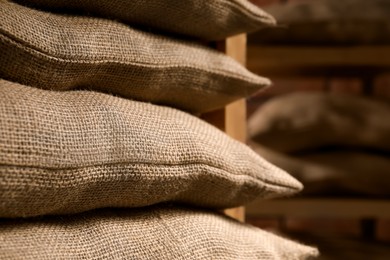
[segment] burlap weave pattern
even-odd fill
[[[48,214],[71,213],[106,206],[132,207],[148,205],[163,201],[173,200],[211,207],[230,207],[240,205],[258,197],[268,198],[288,195],[301,189],[300,183],[281,170],[275,167],[261,158],[245,145],[234,140],[213,126],[187,113],[174,109],[125,99],[91,91],[78,91],[58,92],[23,86],[16,83],[0,80],[0,217],[30,216]]]
[[[165,206],[140,209],[111,209],[97,210],[77,215],[49,217],[33,219],[14,219],[2,220],[0,227],[0,259],[7,259],[170,259],[216,259],[249,260],[260,259],[264,260],[271,259],[306,259],[311,256],[317,255],[317,250],[311,247],[300,244],[236,221],[215,213],[192,209]]]
[[[221,107],[234,100],[247,96],[269,84],[269,80],[251,73],[237,62],[223,54],[209,48],[189,42],[177,40],[140,31],[114,21],[87,17],[67,16],[38,11],[3,0],[0,0],[0,77],[27,85],[57,90],[90,89],[111,93],[128,98],[175,107],[193,112],[203,112]]]
[[[236,34],[250,32],[274,25],[275,21],[271,16],[252,4],[246,0],[188,0],[184,1],[170,0],[152,0],[144,1],[122,0],[85,0],[81,1],[77,0],[17,0],[17,2],[64,12],[69,11],[79,11],[104,17],[109,17],[130,24],[134,24],[143,26],[152,31],[161,30],[209,40],[220,40]]]

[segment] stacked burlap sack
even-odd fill
[[[278,44],[343,45],[368,44],[390,44],[390,2],[387,0],[314,0],[307,0],[305,1],[279,1],[279,3],[264,6],[264,10],[274,16],[280,25],[276,30],[267,29],[258,33],[254,33],[250,40],[260,43]]]
[[[302,182],[305,188],[301,194],[311,196],[356,196],[368,198],[390,198],[390,123],[388,119],[390,114],[390,105],[388,101],[378,100],[368,97],[323,93],[297,92],[276,97],[268,101],[263,105],[250,117],[248,129],[251,140],[251,145],[255,151],[266,159],[285,170]]]
[[[217,40],[238,33],[251,31],[274,25],[272,17],[245,1],[237,0],[206,1],[202,0],[176,1],[159,0],[141,1],[74,1],[28,0],[15,2],[0,0],[0,259],[305,259],[316,255],[318,250],[235,221],[221,214],[217,210],[242,205],[256,198],[274,198],[294,194],[302,188],[301,184],[288,174],[257,155],[247,146],[232,139],[224,133],[193,115],[219,108],[236,99],[245,97],[269,84],[267,79],[254,75],[230,58],[195,42]],[[196,39],[191,41],[178,38],[185,37]]]

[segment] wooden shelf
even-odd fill
[[[371,87],[372,79],[381,73],[390,72],[390,46],[353,46],[331,47],[309,46],[275,46],[247,45],[247,68],[253,72],[273,79],[277,78],[312,77],[330,78],[335,77],[358,77],[363,81],[365,88]],[[280,200],[258,200],[246,206],[246,216],[251,217],[290,217],[325,218],[357,218],[361,219],[370,218],[390,218],[390,200],[366,199],[324,198],[292,198]]]
[[[316,217],[327,218],[331,217],[348,218],[390,218],[390,200],[351,199],[327,198],[329,199],[311,198],[305,199],[293,199],[256,201],[246,206],[246,213],[248,217],[271,216],[305,217]]]
[[[276,76],[280,77],[285,76],[291,77],[306,76],[324,76],[324,74],[346,76],[361,76],[382,73],[386,71],[390,71],[390,46],[358,46],[336,47],[274,46],[248,45],[248,53],[247,68],[257,74],[272,77]]]

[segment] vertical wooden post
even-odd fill
[[[228,105],[223,109],[208,113],[202,116],[202,118],[211,123],[227,133],[231,137],[242,142],[246,142],[246,102],[244,98]],[[246,60],[246,34],[241,34],[226,39],[225,41],[218,43],[218,49],[226,53],[227,55],[232,57],[245,66]],[[243,222],[245,218],[245,212],[244,207],[239,207],[237,208],[229,209],[225,211],[226,214]]]
[[[245,99],[241,99],[226,106],[225,111],[225,132],[230,136],[242,142],[246,143],[246,103]],[[232,57],[245,66],[246,64],[246,34],[242,34],[226,39],[225,46],[225,53]],[[245,219],[245,211],[243,206],[238,208],[230,209],[225,211],[225,213],[239,220],[244,221]]]

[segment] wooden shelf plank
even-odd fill
[[[351,199],[330,198],[326,199],[314,198],[309,199],[288,199],[280,200],[256,201],[246,206],[246,213],[248,217],[269,216],[309,217],[314,217],[329,218],[334,217],[345,218],[390,218],[390,200]]]
[[[250,45],[248,48],[248,56],[247,67],[255,73],[269,77],[274,76],[312,76],[325,75],[329,70],[329,73],[350,76],[378,73],[390,70],[390,46],[362,46],[340,47],[306,47],[276,46],[272,47],[256,45]]]

